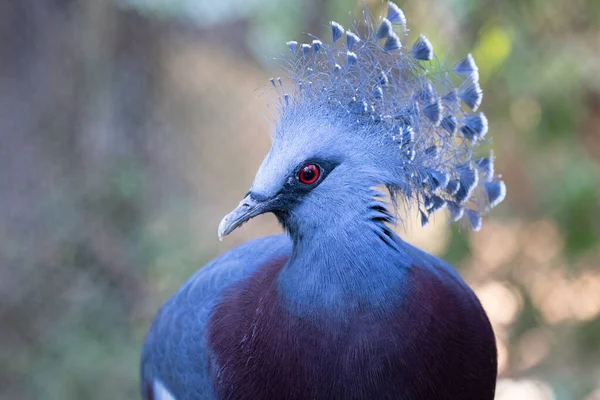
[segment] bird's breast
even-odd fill
[[[214,390],[219,398],[236,399],[306,399],[310,398],[405,399],[492,399],[496,372],[496,352],[494,338],[488,321],[474,295],[437,272],[432,274],[427,268],[413,266],[407,275],[409,291],[399,305],[385,309],[364,306],[342,316],[330,315],[298,316],[287,311],[280,299],[275,279],[287,259],[278,259],[260,268],[248,279],[229,289],[211,314],[208,327],[209,363]]]

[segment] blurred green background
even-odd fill
[[[285,40],[306,40],[305,31],[326,36],[327,22],[334,18],[346,26],[361,6],[357,0],[46,0],[0,1],[0,399],[126,399],[138,397],[138,357],[145,330],[158,307],[188,276],[209,259],[250,238],[280,231],[272,216],[259,217],[220,243],[215,232],[219,221],[244,195],[268,146],[271,94],[266,90],[269,76],[280,74],[273,59],[286,52]],[[408,17],[411,36],[423,31],[431,40],[437,52],[455,62],[471,50],[480,68],[484,99],[482,108],[489,119],[499,171],[508,185],[508,199],[485,219],[483,230],[476,234],[447,225],[441,218],[425,229],[411,227],[402,237],[449,260],[475,289],[490,316],[498,338],[500,371],[497,399],[600,399],[600,0],[406,0],[397,2]],[[385,6],[381,0],[366,2],[377,16]]]

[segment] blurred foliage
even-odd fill
[[[219,217],[238,202],[268,146],[268,95],[260,96],[288,40],[303,38],[303,31],[326,35],[328,18],[349,25],[350,11],[359,12],[362,6],[356,0],[199,0],[49,0],[0,3],[0,136],[0,399],[77,399],[136,398],[139,351],[145,330],[158,307],[193,271],[209,259],[248,238],[280,230],[272,217],[258,218],[223,244],[217,242],[215,232]],[[424,230],[411,229],[403,236],[453,263],[478,294],[496,329],[500,361],[498,399],[600,399],[600,73],[600,3],[596,0],[419,0],[397,1],[409,19],[411,40],[420,32],[426,33],[440,54],[448,54],[452,62],[471,50],[478,62],[484,94],[483,110],[489,118],[499,173],[503,174],[508,186],[508,199],[486,219],[483,230],[476,234],[440,222]],[[377,16],[385,6],[381,0],[366,2]]]

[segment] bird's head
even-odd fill
[[[295,232],[302,225],[340,226],[345,220],[354,218],[362,205],[374,195],[371,187],[392,182],[394,178],[388,172],[384,161],[397,157],[396,149],[388,144],[384,137],[375,133],[349,124],[347,119],[329,115],[323,110],[318,111],[309,104],[304,107],[296,107],[283,113],[276,128],[271,148],[259,168],[249,191],[237,208],[223,219],[219,228],[219,236],[226,235],[252,217],[267,212],[273,212],[285,228]]]
[[[482,113],[473,113],[479,106],[482,97],[476,65],[470,56],[448,68],[435,62],[431,43],[421,35],[409,50],[404,50],[398,35],[406,35],[406,21],[399,7],[389,2],[387,17],[377,22],[370,14],[366,14],[363,37],[359,36],[357,27],[346,31],[336,22],[331,23],[332,43],[327,45],[316,39],[310,44],[287,43],[293,55],[288,59],[290,86],[270,80],[279,96],[279,117],[274,128],[272,147],[259,168],[250,190],[237,207],[221,221],[218,233],[222,237],[253,217],[268,212],[274,212],[284,227],[294,234],[312,228],[339,227],[364,215],[374,195],[373,187],[385,184],[394,199],[417,205],[423,224],[427,223],[430,215],[447,206],[452,220],[458,220],[465,215],[475,230],[481,226],[481,214],[499,203],[505,195],[504,183],[493,173],[493,156],[474,159],[474,149],[482,142],[487,131],[487,121]],[[344,46],[338,45],[343,34],[347,37]],[[460,79],[463,83],[453,86]]]

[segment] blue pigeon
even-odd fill
[[[387,17],[377,20],[365,9],[364,21],[345,31],[339,23],[331,22],[331,41],[288,42],[290,53],[286,59],[288,80],[271,79],[279,101],[271,148],[262,163],[247,195],[218,225],[220,238],[259,214],[274,213],[286,233],[253,240],[229,251],[198,270],[161,308],[146,337],[141,360],[141,389],[144,400],[187,399],[493,399],[498,366],[495,339],[489,320],[476,296],[449,264],[406,243],[391,229],[406,211],[419,216],[422,224],[427,224],[433,214],[447,207],[450,221],[464,220],[473,230],[481,229],[481,215],[501,202],[507,189],[493,169],[494,156],[475,155],[487,132],[487,118],[477,110],[482,98],[476,63],[470,55],[453,65],[436,60],[430,40],[420,35],[411,47],[400,39],[407,36],[405,13],[389,2]]]

